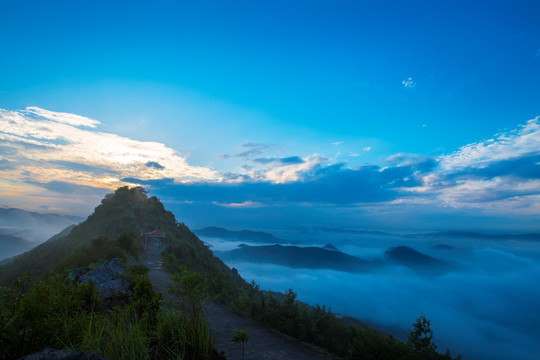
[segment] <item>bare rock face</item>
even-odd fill
[[[100,294],[101,298],[111,307],[118,305],[122,305],[128,302],[132,294],[129,280],[122,276],[124,269],[119,260],[115,258],[82,275],[78,279],[79,283],[87,283],[92,281],[96,284],[96,288]]]
[[[18,359],[19,360],[107,360],[88,351],[80,352],[82,351],[68,350],[55,350],[47,348],[33,354],[27,355]]]

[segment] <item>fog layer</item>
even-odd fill
[[[445,273],[419,273],[408,268],[394,265],[382,267],[368,273],[351,273],[321,269],[305,269],[242,261],[227,261],[229,266],[237,268],[240,274],[248,281],[255,280],[264,289],[283,291],[292,288],[297,291],[299,300],[312,304],[324,304],[331,307],[333,312],[353,316],[383,330],[389,331],[403,339],[414,320],[422,313],[430,319],[439,350],[444,351],[448,348],[455,354],[460,353],[467,359],[532,359],[537,355],[537,344],[540,337],[540,313],[537,308],[540,303],[540,266],[537,261],[540,257],[540,243],[492,240],[488,239],[476,240],[461,238],[445,239],[445,246],[440,246],[440,239],[408,238],[394,235],[320,234],[280,234],[280,236],[302,241],[304,246],[320,246],[332,242],[340,251],[366,259],[385,259],[385,250],[392,246],[406,245],[452,265]],[[213,238],[202,238],[217,251],[235,249],[239,242]]]
[[[82,218],[55,214],[44,214],[11,208],[0,208],[0,260],[2,260],[29,250],[43,242],[71,225],[82,221]]]

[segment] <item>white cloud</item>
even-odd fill
[[[481,168],[486,166],[493,161],[498,161],[518,157],[526,154],[540,151],[540,130],[539,117],[530,120],[524,125],[515,130],[499,134],[493,138],[481,142],[469,144],[450,154],[442,156],[438,159],[443,170],[448,171],[457,170],[472,166]]]
[[[363,153],[367,153],[371,151],[373,147],[367,146],[363,148],[361,153],[355,152],[351,152],[350,151],[349,156],[354,157],[358,157],[362,156],[362,153]]]
[[[26,113],[34,114],[39,116],[39,117],[74,126],[83,126],[95,128],[96,126],[100,124],[97,120],[82,116],[68,113],[59,112],[55,112],[39,108],[40,107],[26,107]]]
[[[402,84],[404,88],[413,89],[416,87],[416,82],[411,78],[413,77],[410,77],[402,81]]]
[[[301,180],[305,174],[313,170],[322,164],[328,161],[328,159],[318,154],[314,154],[304,158],[302,163],[295,163],[287,165],[283,165],[278,167],[267,166],[261,169],[246,169],[245,175],[246,175],[253,181],[260,181],[276,183],[287,183]]]
[[[265,205],[259,202],[253,201],[248,200],[240,203],[225,203],[213,202],[214,205],[222,207],[231,208],[257,208],[264,207]]]
[[[44,183],[52,181],[61,181],[98,187],[113,188],[123,184],[121,178],[136,178],[144,180],[167,178],[171,178],[178,182],[186,182],[202,180],[209,181],[221,181],[219,174],[208,168],[189,165],[184,157],[175,150],[161,143],[138,141],[117,135],[78,127],[95,127],[100,122],[77,115],[52,112],[37,108],[28,108],[28,111],[9,111],[0,109],[0,140],[12,150],[4,154],[3,159],[19,164],[17,168],[0,171],[0,177],[4,178],[21,179],[25,178]],[[146,166],[149,162],[161,164],[162,168]],[[67,166],[58,166],[58,163],[71,164]]]
[[[338,146],[344,143],[344,141],[335,141],[337,142],[333,142],[332,145],[337,146]]]
[[[520,126],[515,130],[501,133],[488,140],[466,145],[451,154],[443,155],[438,158],[439,168],[433,172],[424,176],[422,180],[422,186],[411,188],[403,190],[424,194],[446,205],[454,207],[472,207],[501,212],[508,212],[511,208],[514,213],[534,213],[540,211],[540,204],[537,200],[540,196],[540,180],[535,178],[520,178],[508,173],[511,169],[502,169],[497,173],[483,177],[475,176],[474,172],[493,166],[497,167],[500,161],[515,159],[526,158],[532,154],[540,154],[540,126],[538,117],[528,121],[525,125]]]

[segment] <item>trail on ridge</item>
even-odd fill
[[[311,347],[265,327],[253,321],[246,319],[215,303],[210,303],[204,307],[204,315],[209,324],[212,333],[215,338],[215,344],[217,352],[222,354],[229,360],[241,359],[242,345],[231,342],[232,329],[247,328],[250,337],[248,342],[245,346],[245,360],[252,360],[260,359],[269,360],[279,360],[283,359],[296,360],[329,360],[334,358]],[[172,295],[167,292],[167,287],[172,284],[169,274],[161,267],[161,248],[149,248],[143,260],[150,270],[148,275],[154,286],[155,290],[163,294],[164,299],[173,299]]]

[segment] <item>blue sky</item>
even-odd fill
[[[439,229],[453,228],[510,231],[538,231],[540,188],[538,118],[540,112],[540,6],[535,1],[415,2],[220,1],[179,2],[19,1],[1,3],[0,42],[0,108],[4,110],[0,119],[0,192],[5,206],[87,215],[105,192],[121,184],[143,184],[192,226],[210,225],[209,213],[214,224],[261,227],[269,217],[278,227],[325,222],[354,228]]]

